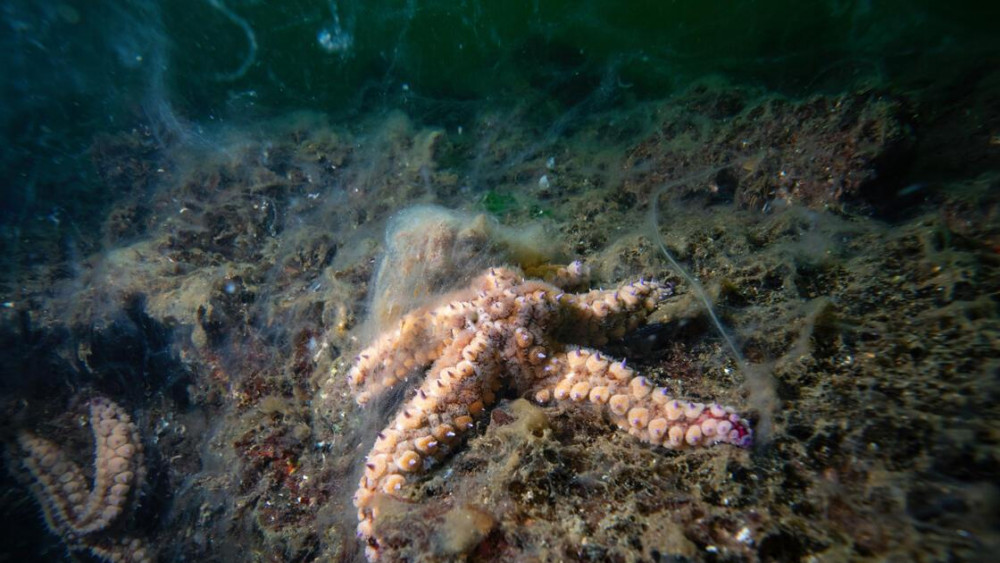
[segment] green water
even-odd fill
[[[209,2],[168,2],[163,13],[164,31],[171,41],[169,83],[185,107],[194,112],[216,111],[228,100],[252,89],[255,102],[269,108],[310,107],[336,111],[366,103],[414,100],[491,100],[500,102],[523,96],[548,96],[571,106],[600,88],[621,88],[625,99],[662,97],[706,74],[721,73],[740,81],[797,94],[817,89],[843,89],[864,80],[905,84],[941,78],[941,73],[961,72],[996,50],[988,7],[959,9],[940,2],[661,2],[564,1],[327,3],[296,0],[277,6],[265,2],[230,3],[226,9]],[[334,29],[334,9],[347,47],[325,51],[317,36],[325,29]],[[251,29],[257,52],[244,74],[239,71],[251,49]]]
[[[979,69],[996,64],[1000,50],[993,30],[998,13],[994,3],[903,2],[815,2],[509,1],[505,2],[405,1],[344,2],[293,0],[285,2],[214,0],[150,2],[20,1],[5,2],[0,60],[4,69],[0,123],[6,149],[0,161],[8,181],[3,211],[10,220],[46,210],[70,193],[86,190],[90,170],[85,153],[96,133],[146,127],[158,138],[182,136],[224,120],[252,125],[253,118],[306,109],[328,113],[346,123],[367,112],[398,108],[418,120],[437,125],[456,125],[483,107],[518,108],[544,122],[668,96],[709,75],[793,96],[845,91],[864,86],[933,92],[935,86],[959,83]]]
[[[561,1],[459,2],[375,1],[371,2],[175,0],[164,2],[11,2],[6,6],[5,66],[18,71],[8,77],[4,95],[8,114],[19,106],[64,111],[69,96],[85,116],[142,103],[152,97],[171,104],[185,117],[225,116],[227,110],[247,103],[273,110],[309,108],[330,111],[354,110],[365,104],[488,99],[499,102],[525,96],[548,96],[570,105],[602,87],[624,89],[623,98],[662,98],[700,76],[719,72],[737,80],[799,95],[817,89],[845,89],[863,80],[906,86],[947,77],[985,63],[998,52],[992,26],[998,11],[988,3],[959,5],[937,2],[663,2]],[[322,32],[334,38],[323,47]]]

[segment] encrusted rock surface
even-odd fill
[[[996,152],[980,146],[974,177],[942,177],[924,127],[907,127],[934,109],[896,94],[873,91],[791,100],[710,86],[624,111],[579,118],[561,134],[542,139],[538,128],[494,109],[469,119],[461,132],[414,124],[397,112],[350,130],[301,114],[231,143],[219,133],[217,153],[166,146],[153,151],[141,132],[103,139],[93,152],[100,172],[119,189],[110,207],[95,210],[106,230],[73,232],[71,217],[29,222],[3,258],[0,352],[5,368],[2,425],[11,452],[42,447],[20,431],[57,443],[67,463],[79,467],[87,495],[94,490],[94,450],[79,397],[103,396],[131,412],[148,470],[133,519],[119,515],[91,537],[137,539],[164,560],[360,560],[364,555],[353,498],[375,438],[430,378],[421,371],[361,408],[347,379],[355,357],[392,324],[368,326],[389,220],[403,209],[433,201],[461,217],[493,216],[465,234],[499,264],[451,260],[402,262],[436,269],[413,285],[395,281],[389,322],[439,306],[437,291],[460,291],[489,266],[515,268],[571,293],[587,290],[555,278],[553,263],[496,246],[499,229],[540,233],[563,264],[577,258],[590,265],[597,294],[644,276],[675,288],[634,331],[599,330],[608,340],[584,342],[559,334],[547,341],[568,365],[576,345],[622,359],[649,383],[695,402],[736,405],[754,427],[754,448],[670,449],[626,436],[589,404],[603,381],[547,386],[550,397],[518,397],[532,385],[500,387],[450,456],[379,499],[378,540],[382,551],[405,559],[610,560],[968,560],[997,549],[998,349],[997,178],[988,165]],[[52,557],[55,548],[28,487],[7,479],[8,552],[20,560]],[[733,361],[690,287],[662,258],[661,242],[705,287],[748,363]],[[610,388],[604,408],[612,420],[647,436],[665,411],[613,413]],[[993,137],[949,135],[949,164],[972,142]],[[904,171],[915,161],[940,174],[929,184]],[[65,507],[49,519],[89,527]],[[657,225],[650,224],[652,202],[661,209]]]

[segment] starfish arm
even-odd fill
[[[581,348],[565,353],[555,365],[560,367],[559,373],[540,381],[534,395],[538,402],[553,400],[576,403],[589,402],[599,406],[616,425],[645,442],[670,448],[693,447],[724,443],[747,447],[752,443],[753,434],[749,422],[730,408],[713,403],[707,404],[674,399],[664,387],[654,387],[651,382],[624,365],[610,360],[597,351]]]
[[[377,511],[374,501],[378,494],[396,495],[406,483],[408,475],[422,472],[447,455],[495,400],[495,393],[500,387],[498,366],[492,356],[486,334],[481,332],[459,341],[464,344],[450,346],[412,398],[406,403],[387,428],[381,432],[366,459],[365,470],[354,497],[359,519],[358,534],[362,537],[372,537]]]
[[[641,281],[624,285],[615,290],[593,290],[585,294],[577,295],[560,295],[556,297],[567,318],[563,323],[566,338],[589,345],[601,346],[611,340],[615,340],[634,330],[643,323],[660,301],[671,293],[670,288],[651,281]]]
[[[104,528],[121,513],[126,498],[137,473],[142,474],[142,460],[141,443],[137,431],[128,414],[116,404],[104,398],[96,398],[91,401],[90,410],[91,427],[95,441],[95,471],[94,484],[86,508],[80,516],[79,532],[85,533]]]
[[[412,377],[422,374],[433,361],[440,357],[445,341],[450,339],[454,332],[464,330],[476,313],[468,302],[455,301],[435,308],[425,307],[409,313],[400,319],[395,330],[384,334],[373,344],[361,352],[348,374],[348,380],[358,404],[364,405],[377,395]]]
[[[424,472],[458,448],[465,434],[494,402],[501,384],[514,392],[531,395],[539,402],[592,403],[623,429],[649,443],[676,448],[723,442],[746,446],[753,440],[749,423],[732,410],[718,405],[677,401],[623,364],[613,362],[594,350],[567,345],[599,346],[640,326],[671,287],[643,281],[621,286],[617,290],[572,294],[546,281],[527,279],[517,268],[493,268],[473,279],[467,288],[442,297],[441,306],[421,308],[403,317],[398,328],[385,334],[359,356],[348,377],[359,404],[364,405],[376,394],[412,376],[425,378],[372,445],[354,499],[359,519],[358,536],[365,540],[368,559],[376,560],[385,546],[377,529],[380,510],[388,510],[385,498],[398,497],[414,475]],[[585,268],[579,264],[567,268],[561,285],[584,280]]]
[[[26,454],[23,463],[34,478],[32,491],[42,508],[48,525],[57,535],[66,536],[74,534],[79,514],[84,511],[88,492],[88,483],[81,469],[67,457],[63,451],[54,443],[26,432],[21,432],[18,438],[19,445]]]
[[[106,561],[114,563],[142,563],[151,562],[154,555],[144,541],[138,538],[130,537],[125,537],[113,542],[107,542],[103,544],[94,543],[87,546],[92,554]]]
[[[51,529],[65,539],[68,545],[89,545],[87,535],[104,530],[113,523],[136,495],[136,491],[144,476],[142,449],[137,429],[123,409],[108,399],[94,398],[90,405],[90,418],[95,441],[94,486],[88,492],[88,482],[79,466],[72,462],[59,446],[47,440],[22,432],[19,437],[19,444],[25,453],[24,464],[35,480],[33,491],[46,516]]]

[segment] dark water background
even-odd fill
[[[596,110],[667,96],[705,75],[720,74],[733,81],[795,96],[845,91],[862,84],[941,95],[933,87],[997,64],[999,49],[995,26],[999,10],[990,2],[835,1],[811,2],[512,1],[508,2],[400,1],[345,2],[292,0],[285,2],[202,0],[149,2],[17,1],[3,2],[0,65],[4,70],[0,116],[4,147],[0,161],[5,179],[2,220],[16,222],[99,188],[91,184],[84,152],[96,132],[125,130],[143,123],[162,136],[197,135],[199,126],[223,122],[253,128],[253,117],[309,108],[348,120],[367,111],[401,107],[414,119],[447,126],[485,105],[530,105],[539,121]]]

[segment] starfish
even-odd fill
[[[89,401],[91,427],[95,444],[92,486],[83,469],[57,444],[26,431],[19,432],[18,443],[24,454],[23,464],[33,478],[31,490],[41,507],[49,529],[61,538],[72,551],[89,550],[95,557],[108,561],[135,563],[152,561],[155,556],[141,539],[130,537],[115,537],[116,524],[125,519],[122,515],[133,509],[138,499],[145,474],[141,438],[131,418],[119,405],[104,397],[95,397]]]
[[[543,403],[554,401],[597,405],[617,426],[644,441],[671,449],[725,443],[746,447],[753,441],[750,423],[729,407],[678,400],[629,368],[594,349],[639,327],[656,307],[659,301],[672,293],[670,287],[643,280],[613,289],[572,294],[541,280],[526,280],[516,268],[495,268],[474,279],[469,288],[447,295],[440,304],[420,308],[403,316],[394,330],[384,333],[358,357],[347,377],[359,405],[366,406],[387,390],[418,376],[424,379],[377,438],[367,457],[354,502],[358,510],[358,536],[367,542],[367,556],[372,560],[378,559],[379,543],[374,524],[378,515],[377,495],[397,496],[409,477],[425,472],[459,446],[462,438],[494,403],[503,387]],[[584,268],[576,262],[556,275],[567,288],[578,283],[584,275]]]

